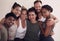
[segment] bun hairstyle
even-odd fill
[[[53,12],[53,8],[52,7],[48,5],[44,5],[43,7],[42,5],[42,10],[43,8],[49,10],[47,11]]]
[[[14,9],[17,7],[21,7],[21,5],[16,2],[15,2],[12,7]]]

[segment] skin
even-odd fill
[[[40,19],[43,17],[41,13],[39,13],[38,16],[39,20]]]
[[[38,2],[34,4],[34,8],[35,8],[37,12],[40,12],[42,5],[40,2]]]
[[[21,15],[21,7],[18,6],[13,9],[12,7],[11,13],[12,11],[17,17]]]
[[[25,10],[24,9],[21,13],[21,18],[22,20],[26,20],[27,16],[27,11]]]
[[[21,14],[21,7],[18,6],[13,9],[12,7],[11,12],[13,12],[18,18]],[[16,20],[14,24],[17,25],[18,28],[19,22],[19,18],[17,21]]]
[[[32,23],[36,23],[36,16],[35,12],[29,12],[29,19]]]
[[[49,17],[51,12],[44,8],[42,8],[42,13],[43,17],[47,18],[48,17]]]
[[[1,37],[2,35],[1,40],[3,41],[7,41],[8,36],[7,35],[7,28],[6,30],[7,26],[8,28],[12,26],[14,23],[15,19],[12,17],[7,17],[9,18],[5,18],[4,24],[5,22],[6,29],[1,23],[0,25],[0,29],[2,33],[0,34],[2,34]]]
[[[7,26],[8,27],[12,26],[14,24],[15,20],[13,17],[7,17],[9,18],[5,19],[5,23]]]
[[[21,19],[22,27],[25,28],[26,26],[26,22],[25,24],[27,16],[27,11],[25,10],[24,9],[21,13]]]
[[[45,31],[44,32],[45,37],[47,37],[49,34],[52,28],[52,25],[54,25],[54,20],[55,19],[52,18],[48,19],[46,24],[47,26]],[[42,10],[43,17],[47,18],[48,17],[49,17],[51,12],[44,8]],[[48,24],[49,24],[49,25],[48,26]]]
[[[13,12],[17,17],[21,15],[21,7],[18,6],[13,9],[12,7],[11,12]],[[3,24],[5,19],[4,17],[0,22],[1,23]],[[18,26],[19,21],[18,23],[18,19],[14,24],[17,24]]]
[[[43,17],[48,18],[49,17],[51,12],[44,8],[42,10]],[[53,18],[48,19],[51,20],[47,23],[50,25],[53,25],[55,21]]]

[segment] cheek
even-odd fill
[[[16,14],[16,10],[14,8],[13,13]]]
[[[7,21],[6,24],[9,25],[10,21]]]
[[[16,12],[20,15],[22,13],[19,11]]]
[[[48,13],[47,11],[46,16],[49,16],[49,12]]]

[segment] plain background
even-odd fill
[[[11,8],[14,3],[15,2],[16,2],[21,5],[27,7],[25,8],[29,8],[33,6],[33,2],[36,0],[0,0],[0,21],[3,17],[4,19],[5,14],[11,11]],[[43,4],[43,5],[47,4],[53,7],[54,10],[52,14],[55,15],[60,21],[60,0],[42,0]],[[60,23],[60,22],[58,22],[55,27],[54,29],[55,35],[54,33],[53,37],[55,40],[56,41],[60,41],[60,27],[59,29],[60,25],[59,27]]]

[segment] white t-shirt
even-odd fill
[[[27,27],[23,28],[21,22],[20,18],[19,20],[19,27],[17,28],[16,37],[17,38],[23,39],[26,33],[26,31]]]
[[[14,40],[17,28],[17,25],[12,25],[9,29],[9,40]]]

